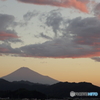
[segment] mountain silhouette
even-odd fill
[[[35,83],[48,84],[53,84],[58,82],[58,81],[54,79],[47,76],[42,75],[26,67],[21,67],[21,68],[15,71],[10,74],[3,77],[2,78],[9,81],[22,81],[20,80],[29,81]]]
[[[20,89],[24,90],[23,89],[29,90],[27,91],[25,91],[28,92],[30,94],[29,92],[28,91],[32,91],[37,91],[46,95],[46,97],[53,98],[66,98],[70,97],[70,93],[71,91],[78,92],[98,92],[99,96],[98,94],[97,98],[100,98],[100,87],[94,85],[90,83],[84,82],[75,83],[63,82],[59,82],[55,84],[51,85],[46,85],[33,83],[26,81],[18,81],[10,82],[3,79],[0,79],[0,92],[2,95],[9,92],[6,91],[13,91],[6,97],[9,97],[9,95],[13,95],[11,96],[16,95],[12,93],[12,92],[16,93],[14,92],[18,90],[19,91],[18,93],[20,93],[19,89],[20,91]],[[25,94],[24,96],[26,96]],[[88,96],[87,98],[89,98]],[[28,94],[27,95],[28,97]]]

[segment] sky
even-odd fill
[[[43,75],[52,77],[53,78],[60,81],[66,82],[90,82],[95,85],[100,86],[99,75],[100,77],[99,69],[100,71],[100,1],[98,0],[0,0],[0,77],[4,76],[16,70],[21,67],[27,67]]]

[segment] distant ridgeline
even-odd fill
[[[83,82],[77,83],[60,82],[57,83],[52,85],[46,85],[34,83],[26,81],[18,81],[10,82],[3,79],[0,79],[0,97],[3,98],[8,98],[6,97],[13,98],[42,98],[40,99],[45,98],[66,98],[70,97],[70,93],[71,91],[80,92],[98,92],[98,94],[99,94],[97,98],[100,98],[100,87],[95,86],[90,83]],[[86,98],[88,98],[87,96]]]

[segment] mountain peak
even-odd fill
[[[27,67],[20,67],[22,68],[18,68],[21,69],[30,69]]]
[[[40,74],[32,70],[27,67],[22,67],[13,72],[8,75],[7,75],[3,77],[2,78],[9,81],[22,81],[20,80],[29,81],[34,83],[47,84],[53,84],[58,82],[58,81],[54,79]]]

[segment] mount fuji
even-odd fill
[[[48,85],[54,84],[58,82],[59,82],[59,81],[49,77],[50,76],[45,76],[38,73],[26,67],[22,67],[17,70],[5,76],[1,77],[2,78],[8,81],[12,81],[10,82],[15,81],[22,81],[20,80],[29,81],[35,83],[46,84],[50,84]]]

